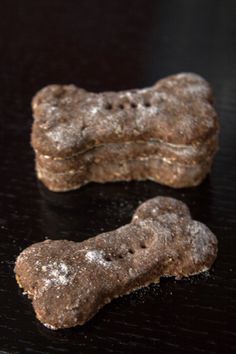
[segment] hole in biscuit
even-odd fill
[[[104,258],[107,262],[111,262],[112,260],[113,259],[109,256],[105,256]]]
[[[119,104],[119,107],[118,105],[119,109],[123,109],[122,110],[124,109],[124,105],[123,104]]]
[[[147,247],[143,241],[142,243],[141,241],[140,246],[142,249],[146,249]]]
[[[112,105],[109,103],[107,103],[105,107],[105,109],[110,110],[112,109]]]
[[[137,108],[137,104],[132,102],[130,103],[132,104],[130,104],[132,108]]]
[[[66,123],[68,119],[66,117],[62,117],[59,119],[59,123]]]
[[[119,254],[121,255],[118,255],[119,260],[120,259],[123,259],[123,255]]]
[[[133,254],[135,253],[133,249],[129,249],[128,252],[128,253]]]
[[[146,107],[150,107],[151,105],[151,103],[147,101],[145,102],[144,103],[145,108]]]

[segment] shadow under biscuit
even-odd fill
[[[77,241],[81,241],[97,234],[101,232],[111,230],[124,224],[131,220],[133,212],[139,203],[136,195],[130,192],[130,187],[128,183],[111,183],[103,185],[92,183],[78,190],[64,193],[55,193],[48,190],[39,182],[39,188],[41,196],[40,205],[42,225],[42,230],[49,238],[56,239],[66,238]]]
[[[211,182],[208,176],[203,183],[197,187],[177,190],[149,181],[139,182],[135,181],[129,182],[117,182],[103,184],[91,183],[79,189],[74,191],[58,193],[49,191],[42,183],[38,182],[39,191],[41,196],[40,203],[42,230],[45,237],[53,239],[67,239],[75,241],[82,241],[101,232],[109,231],[129,223],[135,210],[141,203],[150,198],[158,196],[167,196],[179,199],[186,203],[189,207],[193,217],[207,223],[207,219],[211,218],[211,207],[212,203],[211,190]]]

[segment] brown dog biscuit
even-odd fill
[[[186,175],[187,184],[181,180],[182,176],[176,176],[177,183],[171,184],[169,176],[173,170],[172,165],[165,181],[158,177],[159,164],[158,168],[150,173],[144,171],[138,179],[151,179],[174,187],[195,185],[203,179],[209,171],[218,145],[218,134],[219,126],[216,113],[211,103],[212,99],[212,92],[207,82],[199,76],[194,74],[178,74],[159,81],[152,87],[147,89],[117,92],[93,93],[87,92],[72,85],[67,86],[51,85],[41,90],[34,98],[32,103],[34,118],[32,133],[32,144],[36,154],[36,168],[38,176],[49,189],[56,191],[73,189],[91,181],[132,180],[131,174],[127,176],[126,171],[119,170],[119,178],[113,179],[113,175],[108,174],[105,162],[123,161],[125,165],[131,161],[140,161],[142,157],[162,160],[169,164],[186,164],[187,171],[197,162],[202,169],[200,176],[191,181],[191,173]],[[79,170],[93,169],[92,164],[97,162],[101,166],[100,171],[104,167],[103,177],[97,178],[95,172],[81,178]],[[61,172],[71,174],[74,170],[74,175],[70,184],[68,175],[65,175],[66,183],[62,179]],[[80,177],[75,181],[77,175]],[[159,172],[164,175],[164,171]],[[206,159],[209,163],[205,164]]]
[[[32,300],[37,318],[46,326],[53,329],[70,327],[83,324],[87,321],[102,307],[116,297],[126,294],[151,283],[158,283],[161,276],[174,276],[178,279],[208,270],[216,258],[217,250],[217,239],[208,228],[199,222],[192,220],[187,205],[171,198],[157,197],[142,204],[137,210],[131,223],[111,232],[104,233],[80,243],[64,240],[56,241],[48,240],[33,245],[24,250],[17,259],[15,267],[16,278],[19,284]]]
[[[32,104],[35,121],[32,134],[32,142],[35,149],[48,156],[69,157],[73,154],[88,150],[92,147],[109,143],[132,141],[147,141],[147,139],[160,140],[175,144],[195,144],[206,140],[210,135],[215,133],[215,129],[217,125],[216,114],[210,103],[212,99],[211,89],[206,81],[196,74],[180,74],[168,77],[160,81],[153,87],[146,89],[116,92],[92,93],[79,89],[72,85],[67,86],[53,85],[43,88],[34,98]]]

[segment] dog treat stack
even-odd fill
[[[198,75],[190,73],[181,73],[158,81],[154,86],[146,89],[115,92],[92,93],[71,85],[66,86],[52,85],[44,88],[36,94],[32,102],[34,119],[32,134],[32,145],[36,154],[36,170],[39,179],[52,191],[65,191],[75,189],[89,182],[99,182],[141,180],[149,179],[175,188],[195,186],[199,184],[210,171],[213,159],[218,147],[218,139],[219,127],[217,115],[212,105],[212,92],[208,83]]]

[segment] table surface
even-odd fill
[[[1,196],[2,208],[0,216],[1,227],[0,256],[0,353],[144,353],[236,353],[236,189],[236,167],[235,163],[236,143],[236,1],[170,0],[101,1],[89,0],[78,1],[54,0],[25,1],[3,0],[1,4],[0,41],[0,115],[2,126]],[[91,184],[74,192],[60,194],[48,192],[36,179],[34,168],[34,155],[29,143],[32,120],[30,101],[37,90],[50,83],[72,83],[93,91],[139,88],[151,85],[161,77],[183,71],[192,71],[200,74],[213,84],[216,108],[220,116],[221,126],[220,150],[216,157],[211,175],[197,188],[176,190],[150,182],[113,183],[104,185]],[[219,241],[219,255],[213,268],[209,273],[180,281],[162,279],[160,285],[153,286],[116,300],[104,308],[85,326],[67,330],[51,331],[43,327],[35,318],[30,301],[19,290],[14,279],[13,268],[16,256],[28,245],[48,238],[80,241],[104,231],[111,230],[128,222],[134,210],[140,202],[157,195],[173,196],[187,203],[194,218],[207,224],[217,236]]]

